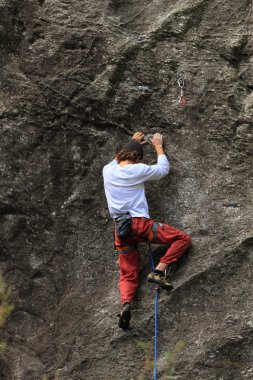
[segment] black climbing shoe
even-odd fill
[[[129,328],[131,317],[131,304],[127,302],[125,303],[124,304],[122,310],[119,316],[119,322],[118,324],[120,328],[124,329],[124,330]]]
[[[172,290],[173,288],[172,284],[169,281],[163,274],[151,273],[148,276],[148,282],[154,283],[158,285],[162,288],[168,290]]]

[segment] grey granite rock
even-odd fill
[[[171,294],[161,292],[159,307],[158,378],[165,379],[168,371],[166,353],[173,352],[176,343],[183,341],[186,349],[176,355],[175,379],[213,380],[252,379],[253,306],[252,275],[253,268],[252,197],[253,40],[252,5],[249,0],[178,1],[114,0],[101,1],[79,0],[0,0],[0,163],[1,179],[0,202],[0,267],[6,281],[13,289],[12,296],[15,309],[2,332],[10,348],[0,357],[0,378],[6,380],[36,380],[47,374],[52,380],[57,372],[60,380],[135,380],[144,368],[144,351],[137,347],[140,341],[152,342],[154,289],[146,284],[146,276],[149,270],[147,248],[142,246],[142,270],[140,278],[140,288],[132,318],[132,329],[125,333],[117,328],[117,316],[120,306],[117,284],[118,274],[112,239],[113,224],[108,215],[101,174],[102,168],[134,131],[141,130],[149,134],[162,132],[171,163],[171,174],[156,184],[148,184],[147,191],[152,216],[187,231],[193,238],[193,247],[172,276],[175,289]],[[186,107],[178,106],[180,91],[177,81],[182,76],[185,80]],[[155,162],[154,150],[149,145],[146,149],[146,162]]]

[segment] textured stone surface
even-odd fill
[[[159,379],[166,375],[165,354],[173,349],[177,342],[184,341],[186,348],[176,359],[176,374],[178,379],[211,380],[252,379],[253,308],[252,273],[253,264],[252,203],[253,31],[252,5],[250,0],[177,1],[115,0],[100,1],[82,0],[0,0],[0,156],[1,185],[0,196],[0,250],[1,270],[7,283],[12,286],[15,309],[2,334],[9,343],[9,349],[0,359],[0,378],[7,380],[38,380],[45,374],[52,378],[57,371],[61,380],[99,379],[104,380],[135,379],[143,368],[144,354],[137,346],[139,341],[152,341],[154,289],[146,284],[146,276],[149,270],[144,246],[140,289],[132,319],[133,329],[126,333],[118,330],[116,315],[120,306],[117,285],[118,278],[116,258],[113,253],[112,234],[113,225],[108,216],[101,175],[102,168],[133,132],[140,129],[148,133],[161,132],[165,137],[172,168],[170,175],[157,184],[146,186],[152,216],[187,231],[193,237],[193,248],[172,277],[176,289],[169,295],[162,291],[159,306],[159,352],[158,367]],[[185,76],[187,104],[185,108],[178,106],[179,89],[176,81],[181,75]],[[147,147],[147,162],[153,162],[155,157],[151,147]]]

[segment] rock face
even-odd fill
[[[143,267],[140,278],[140,288],[132,318],[132,329],[125,333],[117,328],[117,313],[120,307],[117,285],[118,273],[112,238],[113,224],[108,215],[101,174],[102,168],[113,156],[118,148],[138,129],[148,133],[161,132],[164,136],[172,167],[171,174],[160,182],[146,186],[151,215],[189,233],[193,239],[193,247],[172,276],[175,288],[170,294],[161,292],[159,305],[158,378],[165,379],[169,369],[165,356],[182,340],[186,348],[175,356],[175,379],[210,380],[253,379],[253,292],[252,288],[253,256],[252,212],[253,22],[251,1],[161,0],[96,0],[0,0],[0,129],[1,133],[0,250],[1,270],[7,283],[11,286],[15,309],[2,332],[10,347],[0,358],[0,378],[6,380],[36,380],[46,374],[52,380],[57,372],[60,380],[131,380],[144,372],[145,353],[138,346],[138,341],[152,342],[154,289],[145,282],[149,270],[147,248],[143,246]],[[177,81],[182,75],[185,79],[186,107],[178,106],[179,89]],[[154,162],[155,156],[150,145],[146,153],[146,162]]]

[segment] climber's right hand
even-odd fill
[[[163,147],[163,138],[162,134],[158,133],[154,134],[151,140],[152,145],[156,148],[159,147]]]

